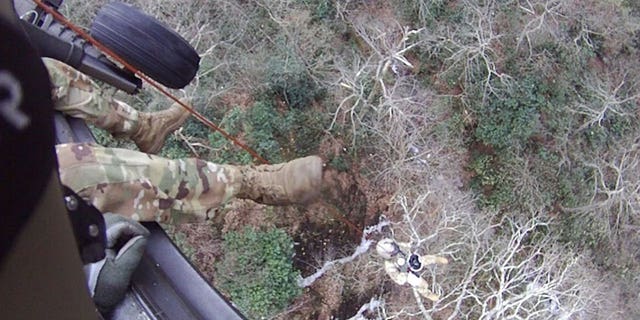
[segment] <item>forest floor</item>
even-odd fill
[[[381,215],[389,216],[388,206],[389,194],[380,188],[372,185],[365,178],[353,176],[352,172],[359,172],[357,167],[342,173],[328,167],[324,172],[323,191],[318,201],[307,206],[283,207],[269,207],[247,200],[235,200],[223,209],[224,218],[205,223],[182,224],[176,227],[176,236],[184,241],[183,245],[192,248],[189,254],[194,264],[212,284],[216,285],[215,270],[214,266],[224,254],[222,248],[223,234],[230,231],[240,231],[248,226],[258,229],[271,226],[283,229],[293,238],[295,245],[294,267],[301,271],[301,277],[306,277],[316,272],[324,261],[338,259],[351,255],[353,250],[360,244],[363,228],[376,224]],[[380,290],[377,284],[360,290],[359,295],[344,295],[345,282],[333,277],[322,277],[311,286],[305,289],[302,295],[293,302],[293,306],[286,314],[280,315],[284,319],[346,319],[355,315],[360,307]],[[367,255],[365,259],[380,259],[374,255]],[[363,281],[355,270],[354,279]]]

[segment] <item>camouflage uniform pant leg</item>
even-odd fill
[[[430,290],[430,286],[428,282],[421,277],[418,276],[411,273],[408,273],[407,277],[407,281],[421,296],[430,300],[435,301],[439,300],[440,296],[434,293]]]
[[[403,285],[406,284],[407,280],[407,275],[409,275],[405,272],[401,272],[394,262],[389,260],[385,260],[384,263],[384,269],[387,274],[395,283],[399,285]]]
[[[71,143],[56,146],[61,181],[101,211],[121,214],[140,221],[153,221],[177,223],[187,221],[212,219],[216,208],[235,196],[239,191],[242,181],[239,168],[233,166],[219,165],[194,158],[173,160],[125,149],[106,148],[90,144]]]
[[[445,258],[440,256],[430,255],[422,255],[419,260],[423,265],[442,264],[440,265],[448,264],[448,260]]]
[[[432,301],[436,301],[439,299],[439,295],[435,294],[430,290],[428,282],[422,278],[410,272],[404,272],[400,270],[396,264],[393,261],[387,260],[384,263],[384,269],[387,274],[396,284],[401,285],[409,284],[422,296]]]
[[[109,97],[103,97],[99,87],[90,78],[64,63],[55,60],[44,58],[44,63],[49,73],[52,85],[52,97],[55,109],[73,117],[84,119],[98,127],[104,129],[117,136],[131,134],[137,128],[139,120],[139,112],[125,103]]]

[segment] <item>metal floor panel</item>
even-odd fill
[[[152,222],[142,223],[150,232],[145,253],[140,264],[134,274],[131,281],[131,287],[125,298],[110,315],[104,315],[104,318],[117,320],[124,319],[144,320],[167,319],[222,319],[226,320],[245,319],[239,311],[214,288],[201,275],[173,243],[158,223]],[[56,128],[56,143],[81,142],[95,142],[90,130],[82,120],[63,116],[57,112],[54,117]]]

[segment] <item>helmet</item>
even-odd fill
[[[417,272],[421,271],[423,266],[421,262],[420,261],[419,256],[415,254],[411,254],[410,258],[409,259],[409,266],[412,271]]]
[[[400,252],[398,245],[396,244],[394,240],[387,238],[385,238],[377,242],[376,249],[376,250],[379,255],[385,259],[390,259],[398,253]]]

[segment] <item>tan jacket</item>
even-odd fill
[[[431,291],[429,283],[422,278],[417,274],[409,270],[408,265],[407,267],[409,256],[411,253],[409,244],[397,242],[400,249],[408,256],[404,257],[399,256],[389,260],[384,260],[384,267],[385,271],[392,280],[399,285],[409,284],[415,289],[424,297],[432,301],[438,301],[439,296]],[[422,255],[419,259],[424,266],[434,264],[447,264],[448,262],[447,258],[431,255]]]

